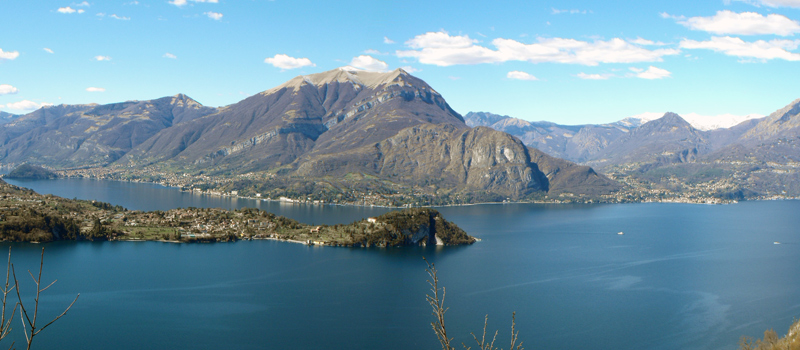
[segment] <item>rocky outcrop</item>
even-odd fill
[[[367,229],[369,233],[365,236],[365,243],[369,245],[393,246],[406,245],[454,245],[471,244],[477,241],[455,224],[444,219],[437,210],[426,208],[420,209],[408,209],[392,212],[368,220],[373,225]]]

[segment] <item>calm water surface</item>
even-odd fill
[[[45,279],[59,280],[42,298],[42,315],[55,316],[80,292],[80,298],[70,313],[36,338],[42,349],[265,349],[436,349],[438,341],[428,325],[432,319],[424,295],[428,291],[423,255],[438,266],[442,285],[447,288],[447,327],[457,344],[471,342],[470,332],[480,332],[485,314],[490,314],[490,329],[499,329],[502,342],[508,341],[511,312],[516,311],[518,329],[527,349],[735,349],[740,335],[760,336],[769,327],[783,334],[800,310],[800,201],[777,201],[718,206],[668,204],[588,205],[492,205],[440,208],[443,215],[483,241],[469,247],[377,249],[317,247],[269,241],[210,244],[173,244],[153,242],[62,242],[45,245]],[[193,195],[156,185],[86,180],[8,181],[14,184],[70,198],[98,199],[134,209],[166,209],[178,207],[257,207],[310,223],[344,223],[382,213],[385,209],[330,206],[310,206]],[[41,244],[12,244],[16,271],[36,270]],[[18,324],[14,330],[18,344],[23,341]],[[23,292],[32,288],[28,280],[21,280]]]

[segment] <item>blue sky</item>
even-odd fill
[[[800,0],[688,1],[414,1],[194,0],[44,1],[0,0],[0,111],[23,114],[44,104],[108,103],[129,100],[143,100],[184,93],[208,106],[224,106],[282,83],[292,77],[351,65],[374,70],[389,70],[402,67],[431,84],[457,112],[486,111],[531,120],[547,120],[565,124],[610,122],[641,113],[674,111],[680,114],[719,115],[769,114],[800,97],[796,82],[800,66]]]

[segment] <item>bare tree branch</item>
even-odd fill
[[[42,249],[40,264],[40,268],[38,273],[38,277],[34,278],[33,274],[28,271],[33,279],[36,286],[36,293],[34,301],[33,319],[29,316],[28,311],[25,307],[20,294],[18,281],[14,269],[13,264],[11,264],[11,270],[14,280],[14,285],[18,299],[18,303],[20,310],[22,324],[27,343],[27,349],[30,350],[34,337],[46,328],[65,315],[79,298],[79,293],[69,306],[59,315],[42,327],[37,328],[37,324],[39,301],[41,293],[51,287],[57,280],[55,280],[45,287],[41,289],[41,278],[43,269],[44,251],[44,247]]]
[[[428,266],[426,270],[431,278],[428,282],[431,286],[431,291],[433,295],[426,295],[426,299],[432,308],[435,321],[430,323],[439,340],[443,350],[455,350],[450,344],[453,338],[449,338],[446,331],[444,316],[447,310],[448,309],[443,307],[446,293],[445,288],[441,288],[441,297],[439,292],[437,272],[434,264],[427,261],[427,259],[423,258]]]

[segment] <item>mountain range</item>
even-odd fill
[[[132,169],[220,178],[255,178],[293,188],[298,196],[308,195],[316,190],[299,190],[309,184],[342,194],[362,189],[369,194],[373,188],[362,183],[379,183],[395,192],[423,193],[432,196],[461,196],[468,201],[536,198],[563,193],[597,196],[615,192],[622,186],[586,166],[578,165],[529,147],[508,133],[484,127],[471,127],[450,107],[442,96],[425,82],[400,69],[385,73],[371,72],[345,67],[334,70],[296,77],[283,84],[228,106],[217,108],[206,107],[182,94],[145,101],[131,101],[102,105],[62,105],[43,108],[0,126],[0,163],[31,163],[57,169],[101,168],[111,172],[124,172]]]
[[[630,118],[611,124],[569,126],[546,122],[531,122],[484,112],[468,113],[465,117],[466,124],[474,126],[481,125],[507,132],[521,139],[527,146],[539,149],[551,155],[596,168],[604,172],[634,175],[652,182],[662,182],[671,177],[675,177],[686,183],[701,181],[727,181],[734,177],[738,182],[729,189],[761,195],[800,196],[800,176],[795,172],[800,158],[800,98],[764,118],[751,118],[731,127],[700,130],[675,113],[666,113],[660,118],[648,121]]]

